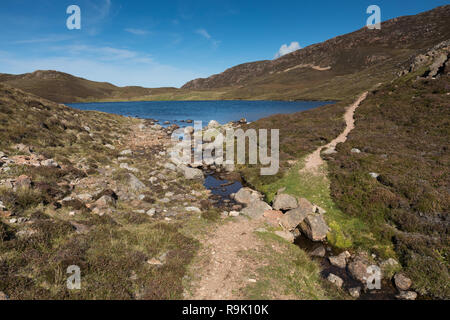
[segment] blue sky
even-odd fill
[[[127,0],[0,0],[0,24],[2,28],[0,35],[0,73],[25,73],[40,69],[54,69],[97,81],[107,81],[117,85],[139,85],[148,87],[179,86],[194,78],[209,76],[241,63],[274,58],[281,46],[297,42],[303,47],[346,33],[354,31],[364,26],[368,17],[366,10],[369,5],[375,4],[380,7],[383,21],[399,16],[419,13],[449,3],[441,0],[389,0],[377,1],[347,0],[285,1],[221,0],[143,1]],[[67,7],[74,4],[81,8],[81,30],[67,30],[66,21],[69,16],[66,12]]]

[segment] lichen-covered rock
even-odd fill
[[[300,229],[310,240],[315,241],[322,241],[326,239],[329,228],[322,215],[311,214],[306,217],[300,224]]]
[[[264,214],[264,212],[268,210],[272,210],[272,209],[266,202],[259,200],[255,200],[253,201],[247,205],[247,207],[242,210],[241,213],[253,219],[261,218]]]
[[[275,197],[275,198],[273,202],[273,208],[276,210],[289,210],[297,208],[298,204],[296,198],[290,195],[286,194],[280,194]]]
[[[397,288],[401,291],[405,291],[409,290],[412,284],[412,280],[407,277],[402,273],[396,273],[394,277],[394,282]]]

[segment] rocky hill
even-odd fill
[[[355,32],[337,37],[321,43],[313,45],[286,55],[277,59],[247,63],[230,68],[222,73],[203,79],[195,79],[185,84],[182,88],[192,90],[214,90],[226,88],[225,98],[276,98],[287,99],[308,98],[323,99],[336,98],[340,99],[355,94],[380,82],[392,79],[397,71],[401,70],[410,58],[440,42],[450,38],[450,6],[442,6],[430,11],[413,16],[400,17],[382,23],[381,30],[370,30],[366,27]]]
[[[119,87],[106,82],[96,82],[77,77],[66,73],[51,70],[45,71],[39,70],[34,72],[18,75],[4,74],[0,74],[0,82],[1,82],[34,94],[43,98],[62,103],[92,101],[107,100],[111,101],[136,99],[158,93],[169,92],[177,89],[174,88],[165,88],[151,89],[135,86]]]

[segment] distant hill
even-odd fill
[[[190,90],[226,90],[225,98],[292,99],[306,98],[321,99],[339,99],[353,95],[380,82],[393,79],[396,73],[409,64],[410,57],[416,55],[438,43],[450,38],[450,4],[416,15],[396,18],[382,23],[381,30],[370,30],[366,27],[355,32],[340,36],[296,51],[276,59],[246,63],[231,68],[221,73],[207,78],[195,79],[185,84],[182,88]]]
[[[118,87],[110,83],[104,82],[96,82],[73,76],[69,74],[51,70],[47,71],[38,70],[32,73],[28,73],[19,75],[0,74],[0,82],[1,82],[50,100],[61,103],[90,101],[107,100],[127,100],[177,90],[174,88],[164,88],[152,89],[134,86],[122,87]]]

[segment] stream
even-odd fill
[[[206,169],[205,176],[204,186],[211,191],[210,200],[215,207],[224,211],[239,211],[243,207],[229,196],[242,188],[245,184],[239,174],[235,173],[218,173],[212,169]],[[314,260],[321,266],[321,275],[325,280],[331,272],[340,277],[344,282],[343,288],[346,292],[350,288],[359,287],[364,288],[363,284],[352,278],[346,268],[344,269],[331,265],[328,258],[330,256],[339,254],[340,251],[331,247],[325,243],[326,253],[324,257],[320,257],[310,256]],[[359,300],[395,300],[398,293],[391,281],[383,279],[381,285],[382,290],[361,290]],[[323,243],[314,242],[301,235],[295,239],[294,244],[306,252],[309,253]]]

